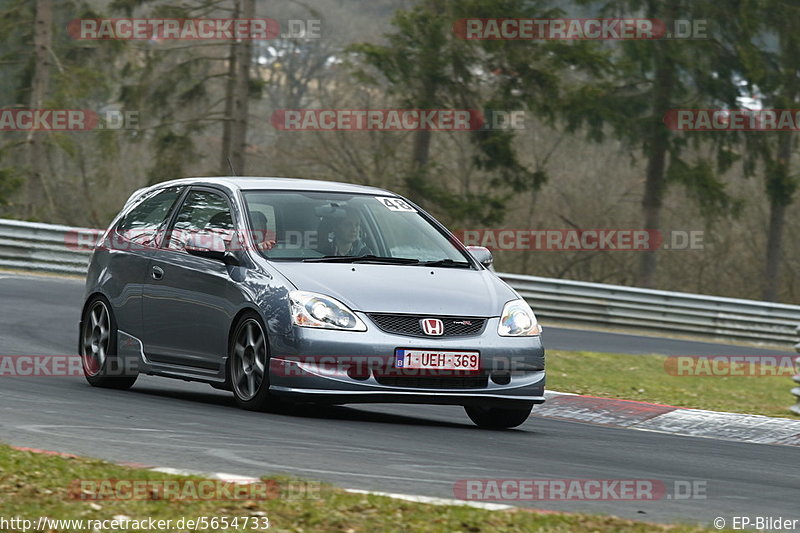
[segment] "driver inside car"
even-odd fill
[[[276,244],[275,233],[269,230],[267,217],[261,211],[251,210],[249,212],[252,228],[251,237],[257,248],[262,251],[271,250]]]
[[[369,248],[361,239],[361,219],[357,212],[351,209],[347,209],[344,217],[333,219],[327,227],[332,227],[332,231],[325,235],[322,240],[320,250],[324,255],[339,256],[361,256],[373,254]]]

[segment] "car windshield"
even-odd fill
[[[468,258],[440,231],[412,206],[400,198],[328,192],[292,191],[248,191],[244,193],[254,238],[261,253],[271,260],[289,260],[313,262],[367,262],[472,268]]]

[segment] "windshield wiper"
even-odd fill
[[[303,259],[303,262],[320,262],[343,263],[371,263],[394,264],[415,264],[419,263],[419,260],[411,258],[378,256],[374,255],[366,255],[362,256],[327,256]]]
[[[457,261],[448,258],[439,260],[419,262],[418,264],[422,266],[439,267],[466,268],[471,268],[471,266],[468,262],[464,261]]]

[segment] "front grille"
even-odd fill
[[[415,377],[393,376],[375,376],[376,381],[381,385],[411,388],[448,389],[478,389],[487,387],[488,383],[488,377],[484,375],[482,376],[460,377]]]
[[[443,321],[444,333],[440,337],[479,335],[482,331],[486,320],[482,318],[466,317],[447,317],[424,315],[380,314],[369,314],[370,319],[382,330],[389,333],[411,336],[429,337],[423,331],[420,321],[427,318],[437,318]]]

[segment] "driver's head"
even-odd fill
[[[347,243],[351,243],[357,240],[360,236],[361,222],[360,218],[357,212],[351,209],[348,209],[345,216],[337,221],[334,229],[337,241]]]
[[[252,228],[251,237],[256,247],[263,250],[272,248],[275,243],[275,236],[273,232],[269,231],[267,217],[260,211],[251,210],[249,212]]]

